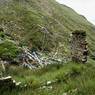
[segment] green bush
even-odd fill
[[[0,44],[0,57],[4,59],[12,59],[16,57],[20,51],[18,47],[17,47],[15,43],[9,40],[6,40],[1,43]]]

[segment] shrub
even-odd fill
[[[17,47],[15,43],[9,40],[7,40],[3,41],[0,45],[0,57],[3,59],[12,59],[16,57],[20,51],[18,47]]]

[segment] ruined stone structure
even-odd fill
[[[13,80],[11,76],[7,76],[9,77],[4,77],[0,78],[0,89],[3,89],[1,88],[6,89],[14,89],[12,88],[19,87],[21,84],[21,82],[17,82],[14,80]]]
[[[12,79],[11,76],[7,76],[9,77],[4,77],[0,78],[0,86],[1,88],[5,88],[14,87],[15,85],[15,84]]]
[[[77,62],[85,63],[87,60],[88,51],[87,48],[86,36],[86,32],[85,31],[81,31],[77,30],[72,33],[71,46],[71,51],[72,61]]]

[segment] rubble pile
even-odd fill
[[[61,63],[66,61],[67,60],[63,61],[65,58],[56,58],[52,56],[47,56],[42,53],[34,51],[32,52],[27,48],[24,47],[23,49],[23,53],[19,56],[19,58],[21,65],[29,68],[30,69],[34,69],[43,67],[49,64],[61,64]]]

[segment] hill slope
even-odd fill
[[[59,47],[61,47],[60,52],[65,52],[67,53],[69,49],[68,48],[70,33],[75,30],[85,30],[87,33],[87,39],[89,44],[89,48],[91,52],[95,51],[95,30],[95,26],[88,22],[86,18],[76,13],[75,11],[68,7],[67,6],[58,4],[55,0],[0,0],[0,23],[1,27],[3,27],[5,32],[11,35],[14,39],[15,40],[21,44],[19,45],[26,45],[30,47],[31,48],[33,48],[41,50],[46,50],[50,51],[55,50]]]

